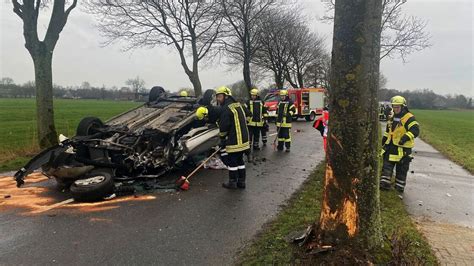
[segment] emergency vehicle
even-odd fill
[[[288,89],[289,98],[293,101],[297,111],[294,118],[304,118],[308,121],[313,121],[317,115],[321,115],[323,110],[325,94],[326,90],[323,88],[303,88],[301,89]],[[269,118],[276,118],[276,111],[279,98],[279,90],[271,91],[271,92],[265,96],[264,101],[267,108]]]

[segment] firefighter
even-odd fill
[[[216,89],[216,97],[219,107],[214,107],[210,106],[207,108],[200,106],[196,112],[197,119],[202,119],[207,116],[216,116],[219,127],[220,144],[222,161],[227,165],[229,172],[229,181],[221,185],[228,189],[246,189],[246,171],[243,156],[249,149],[249,134],[246,122],[246,115],[243,106],[232,97],[231,90],[224,86]]]
[[[266,126],[266,119],[268,115],[267,110],[263,102],[260,98],[259,92],[257,88],[253,88],[250,92],[252,98],[247,102],[247,106],[249,111],[250,116],[248,119],[248,127],[250,135],[250,139],[252,142],[253,150],[260,150],[259,143],[260,133],[262,136],[262,140],[263,146],[266,146],[267,140],[266,129],[265,124]]]
[[[183,89],[180,93],[180,97],[188,97],[188,92],[184,90]]]
[[[420,134],[420,127],[413,114],[408,110],[405,98],[401,96],[395,96],[391,99],[391,103],[393,111],[393,116],[388,120],[386,130],[383,136],[382,143],[383,164],[381,180],[380,181],[380,188],[384,190],[391,190],[391,179],[394,167],[396,168],[396,177],[395,188],[399,193],[399,197],[403,199],[403,194],[406,184],[406,180],[410,162],[413,158],[411,154],[414,146],[414,139]]]
[[[280,90],[279,95],[280,95],[280,99],[277,106],[276,115],[276,123],[278,136],[278,143],[277,150],[282,151],[284,145],[286,148],[286,152],[290,152],[291,140],[291,131],[292,123],[291,125],[293,115],[297,112],[294,104],[289,98],[287,90]]]

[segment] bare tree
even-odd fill
[[[182,67],[192,84],[196,95],[202,95],[202,87],[199,75],[199,62],[211,51],[211,47],[219,36],[219,27],[223,19],[215,13],[217,2],[213,1],[172,0],[127,1],[113,0],[91,0],[87,10],[101,18],[99,27],[110,43],[120,40],[125,40],[128,44],[124,49],[131,49],[141,47],[154,47],[160,45],[173,45],[179,55]],[[188,63],[187,54],[191,54],[191,59]]]
[[[7,77],[3,77],[0,81],[0,84],[3,85],[7,86],[10,85],[14,84],[14,82],[12,78]]]
[[[244,81],[242,80],[229,85],[227,86],[231,89],[233,97],[238,100],[242,102],[244,102],[249,99],[248,90]]]
[[[259,44],[260,49],[256,51],[254,58],[255,65],[272,72],[276,87],[279,89],[283,88],[285,80],[285,70],[291,59],[290,51],[292,47],[292,42],[291,37],[293,29],[293,26],[297,24],[296,18],[292,15],[290,10],[284,11],[273,9],[274,10],[269,10],[262,15],[260,19]]]
[[[305,83],[307,86],[316,87],[323,87],[329,90],[330,88],[330,81],[331,61],[331,57],[329,53],[325,52],[314,61],[310,63],[304,75]]]
[[[225,37],[220,41],[229,58],[235,62],[241,62],[243,69],[243,77],[248,91],[252,88],[251,70],[251,64],[255,54],[259,47],[259,33],[262,29],[259,25],[259,20],[261,15],[275,4],[276,0],[241,0],[237,1],[217,0],[220,5],[220,9],[225,21]]]
[[[382,73],[380,73],[379,78],[379,89],[386,89],[386,84],[387,86],[388,81],[387,77]]]
[[[128,87],[129,86],[134,93],[135,95],[135,100],[138,100],[139,96],[139,93],[141,93],[145,91],[145,81],[138,76],[136,78],[132,78],[127,80],[125,83]]]
[[[324,53],[324,39],[319,36],[308,28],[304,21],[300,21],[299,24],[292,27],[290,36],[289,37],[291,41],[290,53],[291,59],[285,70],[285,76],[288,82],[295,88],[301,88],[305,87],[304,77],[310,65],[316,64],[321,60]]]
[[[408,0],[383,0],[382,3],[383,13],[381,27],[380,26],[381,34],[381,47],[380,59],[387,58],[401,58],[405,63],[407,56],[413,53],[427,48],[431,46],[430,38],[431,39],[430,33],[426,32],[427,21],[417,17],[403,15],[402,7]],[[327,13],[322,19],[329,22],[333,21],[334,3],[335,0],[325,0]]]
[[[36,111],[38,138],[38,142],[41,148],[45,148],[57,144],[57,134],[54,122],[53,99],[52,62],[53,52],[70,13],[76,6],[78,0],[72,0],[69,6],[67,6],[66,0],[56,0],[52,1],[42,0],[12,0],[13,6],[13,12],[23,21],[23,33],[25,40],[25,46],[33,60],[35,72],[36,94]],[[41,7],[47,5],[52,3],[52,8],[50,20],[43,41],[40,40],[38,34],[38,19]]]

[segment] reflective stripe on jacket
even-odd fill
[[[246,150],[250,148],[249,143],[249,134],[246,122],[246,117],[244,109],[240,103],[232,99],[234,98],[228,98],[223,106],[219,121],[219,127],[220,131],[219,135],[221,139],[225,142],[226,152],[229,153],[233,153],[242,151]]]
[[[279,101],[277,108],[276,115],[277,113],[276,123],[277,127],[291,127],[292,117],[296,112],[296,110],[295,106],[291,100],[286,100],[284,101]]]
[[[383,144],[386,145],[386,149],[388,153],[388,160],[394,162],[398,162],[404,157],[411,154],[411,150],[414,146],[414,140],[419,134],[419,123],[415,119],[414,115],[408,112],[400,117],[402,118],[393,117],[388,121],[386,130],[384,134],[383,140],[384,140]],[[400,145],[400,141],[405,135],[408,140],[404,143]]]
[[[264,118],[268,116],[266,109],[264,105],[264,102],[258,99],[256,100],[250,100],[248,103],[249,110],[250,112],[250,117],[248,120],[248,125],[250,126],[263,127],[264,125]]]

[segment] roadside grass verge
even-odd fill
[[[472,174],[474,174],[474,110],[413,110],[414,115],[420,124],[421,132],[421,138],[452,160],[461,165]]]
[[[16,169],[25,163],[34,155],[39,152],[36,131],[36,116],[35,99],[9,99],[2,98],[0,101],[0,171],[6,171]],[[139,105],[141,103],[124,101],[81,100],[65,99],[54,99],[55,124],[58,134],[62,134],[70,137],[74,136],[77,125],[81,119],[87,116],[93,116],[98,117],[104,121],[120,113]]]
[[[304,229],[319,218],[322,195],[324,171],[324,163],[316,167],[300,190],[296,192],[274,220],[266,224],[257,236],[239,255],[237,264],[248,265],[273,265],[304,264],[305,260],[302,256],[302,251],[298,249],[296,245],[287,242],[286,237],[293,232]],[[381,191],[381,207],[382,229],[385,236],[383,248],[371,252],[376,264],[388,264],[397,260],[396,256],[402,256],[406,261],[428,265],[436,265],[437,261],[427,241],[418,230],[406,211],[402,202],[395,192],[385,192]],[[403,245],[407,246],[401,254],[392,253],[391,244]],[[393,235],[397,237],[399,241],[394,241]]]

